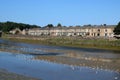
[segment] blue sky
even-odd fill
[[[68,26],[83,25],[90,24],[94,25],[105,24],[117,24],[120,20],[120,0],[0,0],[0,22],[10,21],[23,23],[34,24],[42,26],[49,24],[58,25],[56,24],[60,23],[63,25]]]

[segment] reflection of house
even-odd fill
[[[61,27],[57,28],[59,27],[47,28],[38,28],[34,29],[36,28],[32,29],[29,29],[28,31],[28,35],[38,36],[42,36],[42,35],[46,36],[50,35],[51,36],[79,36],[94,37],[113,37],[114,32],[113,34],[114,26],[103,26],[93,27],[95,26],[91,27],[93,26],[89,26],[87,27]]]

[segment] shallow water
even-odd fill
[[[29,76],[39,78],[43,80],[120,80],[120,64],[119,66],[120,60],[120,52],[110,51],[106,50],[92,49],[79,48],[63,47],[49,46],[39,45],[35,45],[22,43],[18,43],[2,40],[0,40],[0,67],[1,69],[5,69],[11,72],[13,72],[26,75]]]

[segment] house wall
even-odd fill
[[[63,28],[65,27],[61,28],[53,28],[49,29],[41,28],[36,28],[30,29],[26,31],[27,30],[23,30],[22,33],[24,36],[26,34],[34,36],[79,36],[94,37],[113,37],[114,36],[113,29],[114,31],[114,27],[103,27],[99,26],[101,27],[76,27],[78,28],[74,27],[67,27]],[[16,31],[13,31],[13,35],[15,32]]]

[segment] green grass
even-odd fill
[[[4,39],[7,39],[18,42],[22,42],[34,44],[50,45],[55,46],[64,46],[75,47],[90,48],[106,49],[111,50],[120,50],[120,40],[115,40],[101,39],[81,39],[77,38],[63,37],[51,37],[47,38],[49,37],[45,38],[47,37],[40,39],[42,40],[33,40],[32,38],[28,39],[18,39],[14,37],[12,38],[4,37]]]

